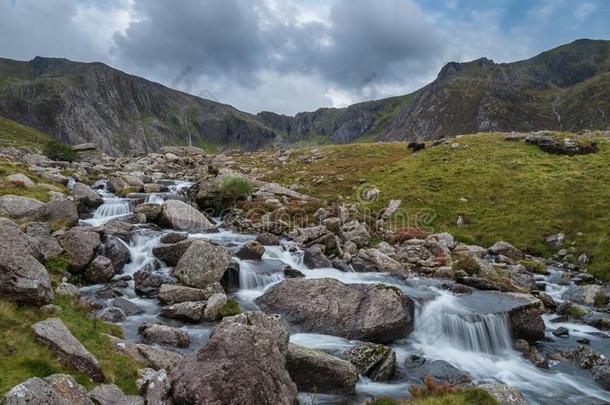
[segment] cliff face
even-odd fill
[[[194,146],[217,146],[256,149],[275,144],[289,144],[303,141],[325,143],[349,143],[358,140],[400,140],[431,139],[452,135],[488,131],[505,131],[610,129],[610,41],[579,40],[520,62],[497,64],[485,58],[466,63],[449,63],[441,71],[435,81],[412,94],[356,104],[342,109],[325,108],[291,117],[268,112],[251,115],[226,105],[195,97],[119,71],[99,63],[79,63],[62,59],[36,58],[26,63],[0,58],[0,115],[30,126],[70,143],[93,142],[111,155],[151,151],[168,144],[187,144],[190,140]]]
[[[187,144],[190,137],[193,146],[226,145],[249,149],[256,149],[267,145],[274,141],[275,133],[264,126],[253,116],[239,111],[230,106],[198,98],[119,71],[98,63],[80,63],[59,59],[37,58],[29,62],[0,60],[0,115],[31,126],[72,144],[86,142],[94,143],[110,154],[153,151],[166,144]]]

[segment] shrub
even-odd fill
[[[46,156],[52,160],[73,162],[76,156],[75,152],[72,150],[70,146],[64,143],[56,141],[49,141],[44,147],[43,152]]]
[[[226,200],[231,200],[235,204],[239,200],[245,198],[253,191],[254,187],[252,183],[248,179],[241,177],[227,177],[222,180],[220,187],[220,194],[222,198]]]

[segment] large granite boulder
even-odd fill
[[[220,281],[229,264],[230,258],[230,252],[225,248],[203,240],[194,241],[181,258],[174,269],[173,274],[181,284],[191,287],[204,289],[212,284]]]
[[[143,343],[151,343],[181,348],[190,346],[190,338],[186,332],[178,328],[159,324],[150,322],[145,322],[138,327],[138,332],[142,337]]]
[[[114,268],[115,273],[121,273],[125,265],[131,261],[131,255],[129,249],[121,239],[112,235],[106,235],[103,240],[103,242],[99,249],[99,254],[110,259]]]
[[[294,404],[297,400],[297,389],[285,367],[286,361],[285,355],[288,345],[288,333],[280,318],[256,313],[245,313],[235,317],[225,318],[214,330],[208,343],[196,353],[187,356],[174,367],[170,374],[174,403],[202,404]]]
[[[97,208],[103,204],[103,200],[101,196],[94,191],[88,186],[82,183],[78,182],[74,185],[72,191],[74,203],[77,205],[78,212],[82,213],[86,213]]]
[[[88,398],[86,389],[75,381],[72,376],[61,374],[54,374],[44,378],[33,377],[17,385],[5,394],[3,403],[6,405],[31,405],[35,404],[48,405],[93,405],[93,402]]]
[[[224,291],[222,287],[219,283],[214,283],[204,289],[200,289],[172,284],[165,284],[161,285],[158,296],[160,301],[165,304],[172,304],[191,301],[205,301],[213,295]]]
[[[192,240],[184,240],[176,243],[168,244],[164,244],[154,247],[152,251],[153,255],[157,258],[164,262],[169,266],[175,266],[193,242]]]
[[[588,305],[600,307],[605,307],[608,303],[608,293],[602,286],[594,285],[575,285],[570,287],[562,294],[562,299],[565,300],[571,301],[578,304]]]
[[[162,211],[159,217],[159,225],[171,228],[181,231],[186,231],[191,233],[206,232],[212,230],[216,227],[200,212],[186,203],[176,200],[169,200],[164,203]]]
[[[22,232],[17,225],[7,219],[0,218],[0,265],[0,297],[7,298],[15,301],[42,306],[50,303],[53,298],[53,291],[47,270],[39,261],[42,257],[35,240]]]
[[[70,227],[76,225],[79,219],[77,207],[73,202],[62,196],[54,196],[46,205],[44,215],[45,219],[55,227]]]
[[[87,267],[84,272],[84,276],[85,280],[92,284],[103,283],[109,282],[112,278],[114,274],[114,268],[111,260],[104,256],[97,256]]]
[[[26,218],[37,218],[44,214],[46,205],[38,200],[26,197],[14,195],[4,195],[0,197],[0,216],[3,216],[15,219]]]
[[[70,267],[71,271],[78,272],[86,268],[89,264],[95,258],[97,250],[101,243],[100,235],[96,232],[89,230],[84,227],[74,227],[69,230],[59,237],[60,244],[70,258]]]
[[[385,285],[363,284],[346,284],[334,279],[287,279],[274,286],[256,301],[263,311],[283,314],[286,320],[304,331],[341,336],[346,338],[372,341],[384,343],[406,336],[413,329],[414,313],[414,302],[397,288]]]
[[[42,344],[49,347],[61,362],[67,366],[83,372],[90,376],[95,382],[102,382],[105,378],[99,362],[71,333],[61,320],[57,318],[50,318],[43,321],[36,322],[32,326],[33,333],[36,340]]]
[[[291,378],[296,384],[299,391],[320,393],[339,394],[353,394],[355,391],[355,386],[358,380],[358,371],[351,363],[321,351],[311,349],[290,343],[288,349],[286,366]]]

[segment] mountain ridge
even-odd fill
[[[496,63],[486,57],[467,62],[449,62],[442,68],[434,81],[410,94],[362,102],[343,108],[323,108],[290,116],[264,111],[254,115],[240,111],[229,105],[203,99],[121,71],[99,62],[73,62],[66,59],[37,57],[28,62],[0,59],[0,115],[45,132],[68,143],[93,142],[106,152],[116,154],[148,152],[169,144],[191,144],[205,148],[234,147],[250,150],[276,145],[289,145],[297,143],[348,143],[360,141],[425,140],[460,134],[490,131],[509,131],[610,129],[610,41],[582,39],[541,53],[528,59],[509,63]]]

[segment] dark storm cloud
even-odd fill
[[[381,83],[404,82],[427,71],[442,52],[437,34],[425,21],[423,14],[416,4],[408,0],[335,0],[326,21],[299,21],[298,12],[289,5],[260,0],[218,0],[169,2],[161,0],[140,2],[136,7],[136,22],[132,22],[125,33],[116,36],[117,51],[121,60],[137,66],[145,66],[175,73],[174,83],[188,74],[190,81],[201,75],[221,80],[231,80],[248,87],[257,85],[257,73],[263,70],[285,74],[289,73],[314,74],[330,85],[349,92],[356,92],[361,85],[373,79]],[[278,7],[284,7],[283,12],[278,13]],[[312,7],[321,4],[314,1]]]

